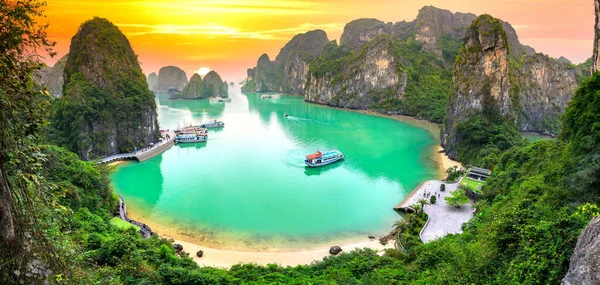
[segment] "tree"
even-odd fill
[[[444,183],[443,182],[440,186],[440,191],[445,191],[446,187]]]
[[[437,199],[435,195],[432,195],[430,198],[430,199],[429,203],[433,205],[434,204],[436,203]]]
[[[2,0],[0,4],[0,31],[0,103],[0,261],[11,260],[11,264],[4,263],[2,270],[7,270],[26,265],[25,258],[33,256],[30,249],[51,244],[45,238],[45,234],[39,222],[36,203],[41,202],[40,192],[44,178],[38,175],[41,157],[35,145],[45,120],[49,96],[47,91],[35,90],[32,74],[43,66],[41,53],[53,56],[52,47],[55,44],[47,39],[46,31],[47,25],[40,25],[36,22],[44,17],[43,8],[46,4],[35,0],[8,1]],[[52,256],[52,249],[48,246],[46,250],[41,250],[36,258]]]
[[[394,233],[398,234],[404,231],[408,225],[410,221],[407,219],[403,218],[395,222],[393,226],[394,228]]]
[[[429,204],[426,199],[421,198],[417,203],[419,204],[422,211],[421,213],[423,213],[425,208],[425,206]]]
[[[444,197],[444,199],[448,205],[451,205],[460,208],[460,206],[469,202],[470,200],[466,195],[463,190],[459,189],[453,191],[450,196]]]

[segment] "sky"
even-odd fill
[[[592,0],[372,0],[365,1],[345,0],[297,0],[285,1],[263,0],[94,0],[47,0],[46,17],[39,22],[49,24],[48,36],[57,43],[55,49],[58,57],[46,59],[51,66],[68,51],[71,38],[76,32],[80,24],[96,16],[106,18],[115,24],[128,38],[138,58],[145,74],[158,71],[162,66],[173,65],[183,68],[189,79],[200,67],[206,67],[219,73],[224,80],[239,82],[245,78],[246,69],[254,67],[259,56],[265,52],[273,60],[283,46],[296,34],[316,29],[324,30],[330,40],[339,39],[346,23],[359,18],[375,18],[385,22],[412,21],[423,6],[430,5],[452,11],[479,14],[486,13],[511,23],[516,30],[521,42],[553,57],[563,56],[575,63],[583,62],[592,55],[594,32],[594,5]]]

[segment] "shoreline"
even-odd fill
[[[185,252],[200,266],[224,267],[228,268],[235,264],[246,263],[253,263],[263,265],[274,263],[284,266],[292,266],[309,264],[315,261],[320,261],[325,257],[330,255],[328,251],[330,246],[339,246],[346,252],[359,248],[370,248],[382,255],[383,249],[394,248],[394,242],[390,241],[386,246],[380,244],[378,238],[371,240],[366,236],[362,238],[335,238],[319,245],[297,248],[282,248],[263,250],[258,248],[247,251],[236,249],[231,249],[206,246],[201,246],[199,241],[184,234],[179,234],[174,230],[152,224],[152,228],[157,228],[157,233],[161,238],[173,239],[173,243],[181,244]],[[381,117],[388,118],[422,128],[429,132],[434,139],[439,133],[439,124],[402,115],[388,115],[366,110],[358,110],[344,109],[354,112]],[[440,144],[435,144],[431,150],[431,156],[426,156],[436,163],[440,178],[445,177],[445,169],[456,165],[461,167],[460,163],[449,158],[444,152]],[[152,223],[152,221],[147,221],[147,217],[139,216],[134,210],[131,216],[138,220]],[[201,259],[196,256],[197,250],[203,250],[204,254]],[[109,165],[117,167],[125,162],[120,160]],[[407,197],[413,195],[418,186],[410,192]],[[165,233],[164,236],[158,232]]]
[[[199,266],[206,266],[224,268],[229,268],[233,265],[244,263],[251,263],[260,265],[275,264],[282,266],[287,266],[308,265],[315,261],[322,261],[324,257],[332,256],[329,252],[329,247],[307,248],[298,251],[280,252],[250,252],[209,248],[192,243],[176,239],[173,239],[173,244],[182,244],[184,252],[189,253],[189,257],[193,259]],[[384,250],[394,248],[393,241],[388,242],[386,246],[381,245],[378,239],[369,240],[365,238],[367,240],[350,243],[332,244],[332,246],[337,245],[341,247],[344,252],[349,252],[356,249],[370,248],[378,252],[381,256]],[[203,255],[201,258],[197,257],[196,252],[202,249]],[[166,236],[160,237],[170,239]]]

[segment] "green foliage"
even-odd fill
[[[445,181],[449,182],[453,182],[458,180],[465,172],[464,170],[460,169],[456,166],[452,167],[450,167],[446,169],[446,177]],[[441,191],[444,191],[445,189],[445,184],[440,185]]]
[[[433,194],[430,198],[430,199],[429,203],[433,205],[434,204],[437,202],[437,197],[434,195]]]
[[[470,200],[466,195],[464,189],[458,188],[458,189],[452,192],[450,196],[448,196],[444,197],[444,199],[448,205],[451,205],[460,208],[460,206],[466,204],[470,202]]]
[[[446,187],[446,186],[443,182],[440,186],[440,191],[445,191]]]

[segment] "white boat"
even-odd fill
[[[317,167],[327,165],[337,161],[341,160],[345,157],[343,153],[337,150],[331,150],[323,153],[319,151],[315,152],[317,153],[311,154],[306,156],[305,163],[310,167]]]
[[[175,142],[180,143],[192,143],[203,142],[207,141],[207,136],[208,136],[205,132],[204,134],[198,133],[181,133],[175,138]]]
[[[224,127],[224,123],[221,121],[214,120],[211,122],[200,125],[201,128],[217,128]]]

